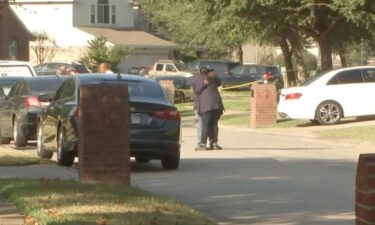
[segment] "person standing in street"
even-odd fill
[[[201,118],[201,124],[202,126],[200,143],[196,150],[220,150],[223,148],[218,145],[218,122],[224,110],[224,108],[220,94],[218,88],[221,84],[221,82],[212,69],[203,66],[200,70],[201,74],[192,80],[192,87],[195,94],[197,98],[195,104],[196,109],[198,113]],[[208,137],[210,141],[209,149],[206,145]]]
[[[109,65],[106,63],[100,63],[98,67],[98,69],[99,73],[108,74],[115,74],[109,69]]]

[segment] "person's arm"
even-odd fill
[[[203,77],[199,76],[201,77],[196,77],[193,81],[192,85],[193,91],[196,95],[198,95],[206,88],[208,84]]]

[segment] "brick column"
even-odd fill
[[[175,88],[173,80],[159,80],[159,83],[163,88],[166,92],[167,94],[168,99],[170,100],[172,104],[174,104],[175,92]]]
[[[87,183],[99,183],[130,184],[130,137],[129,139],[130,121],[128,87],[123,84],[96,84],[92,85],[85,85],[81,86],[80,91],[79,118],[80,122],[79,126],[79,147],[78,151],[79,159],[79,172],[81,181]]]
[[[251,87],[251,98],[250,105],[251,103],[250,111],[251,109],[250,116],[250,124],[252,128],[255,128],[274,124],[276,120],[277,102],[277,92],[275,84],[253,84]]]
[[[356,181],[356,202],[355,209],[356,221],[356,225],[375,225],[375,154],[361,154],[358,161]]]

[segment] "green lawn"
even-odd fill
[[[375,139],[375,126],[364,126],[362,127],[355,127],[339,129],[335,129],[322,131],[315,132],[318,134],[323,137],[332,138],[346,139],[350,139],[364,141],[374,141]]]
[[[224,114],[221,118],[219,122],[220,124],[225,125],[239,127],[244,127],[242,128],[250,127],[250,112],[249,114],[231,115],[226,115]],[[275,124],[269,126],[261,127],[264,128],[286,128],[291,127],[304,126],[311,125],[310,121],[304,120],[277,120]]]
[[[46,224],[73,225],[166,225],[172,224],[185,225],[211,225],[216,224],[200,213],[172,199],[158,197],[142,190],[121,185],[94,185],[84,184],[74,181],[46,180],[36,180],[4,179],[0,181],[0,194],[4,195],[11,202],[15,203],[18,209],[21,210],[31,224],[48,225]]]

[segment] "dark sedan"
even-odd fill
[[[156,81],[138,76],[126,75],[113,75],[87,74],[73,76],[64,82],[58,90],[54,99],[51,103],[40,115],[38,126],[37,145],[37,152],[40,157],[45,158],[52,158],[53,152],[57,152],[57,161],[59,165],[68,166],[72,165],[77,154],[78,148],[78,121],[79,117],[78,108],[79,89],[81,85],[93,83],[122,83],[128,85],[131,115],[130,145],[131,149],[131,156],[135,158],[137,162],[147,162],[152,159],[160,159],[164,169],[175,169],[178,167],[180,158],[180,115],[176,108],[170,102],[160,86]]]
[[[21,79],[13,86],[1,107],[0,108],[0,136],[2,144],[9,144],[12,138],[16,147],[26,146],[28,141],[36,138],[36,128],[38,115],[44,106],[45,108],[49,103],[49,98],[53,97],[56,90],[65,79],[64,77],[54,76],[45,76],[41,77],[25,77]]]

